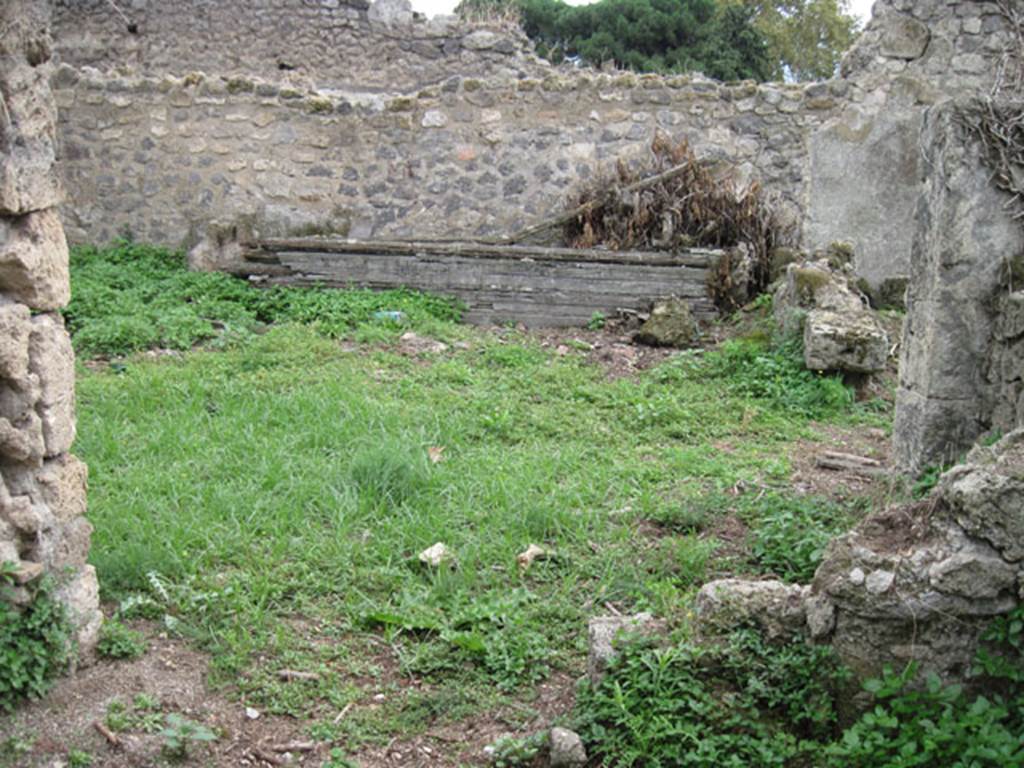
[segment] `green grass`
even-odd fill
[[[191,337],[185,346],[216,338],[229,323],[276,323],[222,344],[159,360],[131,357],[110,366],[80,368],[78,453],[90,466],[90,517],[95,527],[92,554],[106,599],[122,601],[124,617],[152,616],[212,652],[214,679],[262,710],[303,716],[313,734],[351,751],[513,701],[528,701],[536,683],[557,669],[578,675],[585,658],[585,620],[612,602],[620,611],[651,610],[682,628],[691,594],[726,565],[715,558],[714,522],[733,511],[722,495],[738,486],[785,495],[788,445],[810,435],[809,418],[878,424],[884,417],[857,409],[837,382],[795,372],[783,356],[753,346],[675,358],[643,376],[611,382],[580,355],[557,356],[514,331],[487,333],[457,326],[451,303],[407,292],[385,296],[361,292],[261,293],[222,276],[186,274],[162,252],[122,245],[111,258],[99,251],[80,251],[73,263],[75,296],[68,315],[80,355],[124,353],[143,344],[137,336],[118,346],[104,342],[117,306],[151,326],[188,310],[216,333]],[[460,343],[426,360],[402,355],[391,343],[401,330],[374,323],[373,312],[397,307],[407,314],[406,329]],[[418,562],[417,553],[440,540],[454,552],[455,565],[432,571]],[[556,554],[520,573],[515,556],[533,542]],[[317,672],[317,681],[282,683],[276,673],[281,667]],[[335,714],[379,691],[387,696],[382,707],[358,706],[338,724]],[[776,537],[785,548],[801,537],[795,526],[783,527]],[[138,256],[145,272],[137,280],[119,277]],[[755,558],[741,568],[769,574],[777,566]],[[396,680],[425,680],[425,688],[409,693]],[[658,536],[637,533],[644,520],[660,525]],[[429,460],[430,447],[444,447],[443,462]],[[703,502],[698,517],[679,511]],[[357,348],[336,336],[367,342]]]

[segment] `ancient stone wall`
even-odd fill
[[[69,298],[68,251],[57,209],[62,197],[55,170],[55,110],[49,86],[51,47],[47,4],[38,0],[6,0],[0,7],[0,562],[17,564],[15,602],[30,600],[30,584],[47,573],[53,577],[77,627],[80,649],[87,652],[95,641],[100,620],[95,569],[86,564],[91,528],[84,516],[86,467],[69,452],[75,437],[74,390],[74,354],[59,311]]]
[[[54,27],[59,60],[77,67],[130,69],[139,74],[184,75],[194,71],[221,74],[239,74],[275,79],[298,77],[321,89],[373,91],[408,91],[441,81],[455,74],[522,76],[539,67],[525,37],[511,29],[457,23],[453,17],[424,18],[411,12],[403,0],[317,0],[178,0],[171,2],[140,0],[118,4],[124,8],[123,17],[105,0],[55,0]]]
[[[699,78],[622,75],[571,76],[516,80],[457,78],[408,96],[349,98],[243,78],[117,78],[63,66],[54,80],[62,115],[64,173],[76,196],[67,218],[71,240],[107,240],[126,224],[141,239],[178,245],[193,236],[197,221],[251,214],[272,229],[346,231],[363,236],[441,236],[507,233],[558,212],[572,186],[621,157],[645,154],[656,131],[689,138],[700,154],[734,162],[747,177],[758,177],[787,200],[795,218],[801,207],[805,133],[836,105],[846,83],[800,86],[723,85]]]
[[[697,77],[656,77],[554,69],[524,52],[522,38],[499,30],[415,19],[401,0],[381,0],[367,7],[361,0],[222,0],[158,5],[140,0],[127,12],[135,33],[101,0],[57,0],[63,66],[55,80],[62,118],[63,164],[72,199],[67,209],[71,240],[105,241],[125,226],[140,238],[173,245],[188,244],[209,221],[243,215],[262,220],[269,231],[350,231],[361,236],[463,236],[512,231],[562,208],[570,188],[617,158],[644,153],[656,129],[693,141],[701,155],[736,163],[742,178],[758,179],[785,200],[809,249],[842,239],[855,245],[857,271],[874,284],[907,274],[920,171],[920,124],[924,109],[950,95],[989,89],[1010,36],[996,2],[879,0],[872,23],[846,59],[841,78],[807,86],[714,83]]]

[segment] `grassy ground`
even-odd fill
[[[585,619],[596,614],[649,610],[685,637],[690,597],[706,579],[723,573],[759,573],[807,579],[828,536],[848,525],[857,506],[797,498],[788,490],[791,446],[813,436],[812,423],[885,427],[885,409],[856,404],[839,381],[812,376],[759,340],[731,342],[719,351],[680,353],[649,372],[612,381],[578,349],[559,356],[513,328],[486,333],[455,324],[451,304],[408,294],[263,294],[219,276],[188,276],[166,254],[122,251],[76,254],[76,298],[68,315],[82,359],[160,345],[208,344],[187,354],[131,357],[80,366],[78,453],[90,466],[90,517],[96,527],[92,553],[106,599],[120,605],[123,619],[147,615],[211,652],[212,681],[261,711],[301,717],[310,735],[349,753],[508,703],[529,704],[537,683],[553,675],[578,676],[585,661]],[[455,555],[449,566],[425,568],[416,555],[438,541]],[[723,547],[716,533],[730,520],[752,531],[738,546]],[[398,338],[409,329],[445,343],[432,351],[412,350]],[[515,557],[533,543],[553,554],[522,572]],[[375,322],[373,312],[398,307],[407,315],[403,326]],[[282,668],[317,674],[313,682],[282,682]],[[199,332],[159,334],[167,319]],[[359,705],[380,689],[389,693],[381,706]]]

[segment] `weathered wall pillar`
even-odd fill
[[[984,165],[978,141],[970,137],[956,116],[971,103],[963,100],[936,107],[926,114],[923,133],[924,179],[918,206],[908,297],[908,311],[902,350],[893,447],[900,467],[914,474],[929,466],[951,464],[985,431],[1009,432],[1019,424],[1017,403],[1022,375],[1022,361],[1018,343],[1012,355],[999,355],[999,350],[1018,340],[1024,329],[1008,328],[1001,318],[1014,296],[1007,269],[1024,251],[1024,229],[1007,208],[1007,196],[992,184],[992,171]]]
[[[56,207],[61,201],[61,189],[55,172],[56,112],[49,85],[52,44],[48,28],[49,8],[48,0],[4,0],[0,5],[0,562],[15,562],[18,567],[14,601],[30,599],[27,586],[46,573],[52,577],[76,627],[80,651],[87,652],[94,645],[100,622],[95,569],[86,563],[92,526],[85,520],[86,467],[69,453],[75,434],[74,391],[74,353],[59,310],[70,298],[67,245]]]

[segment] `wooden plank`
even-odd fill
[[[244,262],[231,265],[233,273],[262,278],[262,285],[389,288],[407,287],[456,297],[467,305],[466,321],[481,323],[521,322],[529,326],[583,326],[597,311],[610,316],[621,309],[644,310],[653,299],[673,294],[688,301],[697,319],[710,320],[718,315],[706,289],[710,266],[716,263],[720,252],[651,253],[493,245],[476,242],[365,241],[304,238],[298,239],[260,241],[261,249],[247,252]]]
[[[307,238],[266,239],[247,244],[243,257],[246,261],[273,263],[274,254],[281,252],[314,252],[324,254],[370,253],[381,256],[404,255],[468,256],[483,259],[532,259],[536,261],[551,261],[642,264],[649,265],[709,267],[721,257],[722,251],[707,249],[695,249],[677,252],[659,252],[614,251],[603,249],[582,249],[513,245],[494,245],[471,242],[421,241],[373,241],[350,239]]]

